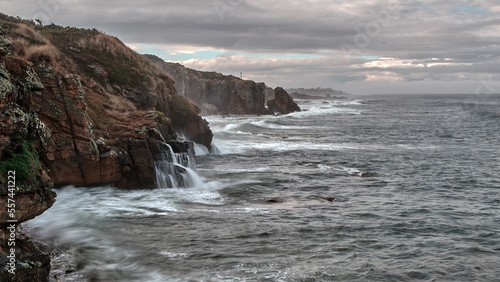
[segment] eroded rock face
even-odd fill
[[[21,73],[9,70],[2,59],[11,52],[4,52],[0,56],[0,206],[5,207],[0,210],[0,267],[0,281],[47,281],[50,270],[50,258],[48,254],[40,251],[26,235],[18,230],[18,224],[34,218],[50,208],[55,202],[56,194],[51,190],[53,183],[47,173],[47,168],[40,162],[36,148],[35,140],[44,140],[50,132],[35,112],[29,110],[26,105],[32,92],[40,90],[44,87],[33,70],[27,68]],[[5,267],[10,261],[9,257],[14,246],[16,259],[15,266],[15,275],[9,273]],[[11,234],[15,236],[15,245],[10,245],[8,239],[12,238]],[[6,209],[14,203],[13,210]],[[7,221],[9,220],[16,220],[15,224]],[[0,44],[4,41],[0,36]],[[13,227],[9,231],[7,227]]]
[[[292,97],[282,88],[281,87],[277,87],[274,91],[275,96],[273,100],[271,100],[267,101],[267,105],[270,111],[276,113],[276,112],[282,114],[288,114],[294,112],[301,111],[300,107],[294,102]]]
[[[4,97],[0,102],[0,206],[7,207],[9,195],[12,191],[8,191],[9,181],[15,181],[15,218],[12,218],[6,209],[0,209],[0,227],[5,227],[7,219],[15,219],[20,223],[36,217],[52,206],[55,201],[55,193],[50,189],[54,186],[47,173],[47,169],[39,160],[35,140],[42,140],[50,133],[36,113],[25,107],[19,99],[28,97],[31,92],[38,90],[40,85],[36,83],[22,84],[29,79],[9,74],[9,82],[12,86],[11,90],[5,93]]]
[[[175,87],[178,94],[193,100],[196,104],[201,106],[207,113],[232,114],[264,114],[266,97],[265,92],[266,87],[264,83],[258,83],[249,80],[245,80],[232,76],[223,75],[219,73],[198,71],[187,68],[179,64],[166,62],[155,56],[147,55],[146,57],[160,68],[168,73],[175,82]]]

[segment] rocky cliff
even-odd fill
[[[228,76],[213,72],[206,72],[190,69],[180,64],[166,62],[156,56],[146,55],[148,59],[171,76],[175,83],[176,92],[194,101],[201,107],[204,112],[211,114],[261,114],[265,113],[266,94],[265,93],[266,87],[264,83],[259,83],[249,80],[245,80],[232,76]]]
[[[1,101],[3,117],[1,122],[14,123],[20,114],[24,119],[36,121],[40,133],[36,136],[28,136],[15,130],[8,123],[0,132],[0,136],[8,144],[12,135],[17,134],[32,141],[41,161],[47,168],[48,174],[57,186],[72,184],[77,186],[106,184],[110,183],[127,188],[150,186],[155,181],[152,166],[158,142],[177,139],[177,132],[210,148],[212,135],[207,122],[199,116],[200,109],[187,99],[176,94],[174,83],[165,72],[161,71],[142,56],[129,49],[116,38],[103,34],[98,31],[56,26],[35,26],[31,23],[3,17],[2,29],[5,52],[0,59],[0,68],[4,80]]]
[[[50,188],[64,185],[89,186],[109,184],[124,188],[140,188],[153,187],[155,179],[153,163],[162,142],[177,139],[177,132],[210,148],[212,136],[208,123],[199,116],[200,108],[183,96],[177,95],[173,80],[168,75],[140,55],[132,51],[116,38],[92,30],[55,26],[35,26],[32,22],[16,19],[0,14],[0,207],[0,281],[9,276],[4,266],[8,261],[9,246],[7,240],[11,234],[17,234],[16,257],[17,272],[12,281],[43,281],[50,268],[48,256],[39,252],[36,246],[18,232],[8,233],[8,219],[15,219],[19,223],[33,218],[49,208],[55,202],[55,194]],[[15,171],[16,178],[15,189],[9,191],[9,171]],[[15,200],[15,211],[8,211],[9,197]],[[15,197],[8,196],[13,190]]]

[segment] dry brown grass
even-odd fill
[[[49,42],[46,38],[39,33],[34,30],[34,27],[26,25],[27,24],[21,23],[20,23],[15,31],[17,34],[37,44],[48,44]]]
[[[32,62],[41,59],[48,62],[53,63],[57,63],[57,61],[60,57],[60,53],[58,49],[53,45],[49,43],[50,44],[40,45],[31,45],[26,48],[24,58]]]
[[[27,61],[27,64],[31,64],[35,62],[43,61],[53,66],[56,73],[64,73],[64,69],[61,65],[62,54],[48,39],[35,30],[33,26],[23,23],[19,23],[10,39],[12,43],[11,48],[14,54],[20,58]]]
[[[16,54],[21,57],[24,57],[26,54],[26,50],[29,45],[29,43],[24,39],[19,37],[17,38],[11,39],[12,45],[11,43],[11,48],[14,54]]]
[[[78,47],[83,48],[89,48],[103,52],[111,53],[114,56],[122,55],[126,57],[131,57],[137,54],[133,51],[123,44],[120,40],[115,37],[100,33],[95,36],[80,39],[78,42]]]

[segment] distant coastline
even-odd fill
[[[285,90],[290,94],[290,96],[295,99],[303,99],[307,100],[322,99],[345,99],[349,94],[339,90],[335,90],[331,88],[325,88],[318,87],[314,88],[289,88]]]
[[[345,99],[349,94],[342,91],[331,89],[333,88],[322,88],[319,87],[315,88],[290,88],[285,90],[290,94],[290,96],[295,99],[313,100],[320,99]]]

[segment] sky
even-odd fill
[[[191,68],[208,71],[216,71],[237,76],[243,73],[243,78],[263,82],[272,87],[328,87],[354,94],[443,94],[447,93],[480,94],[500,93],[500,3],[496,0],[428,0],[414,1],[392,0],[290,0],[286,1],[240,0],[174,1],[166,0],[37,0],[3,0],[0,12],[28,19],[41,19],[45,23],[53,23],[64,26],[94,28],[117,37],[139,53],[154,54],[167,61],[178,62]]]

